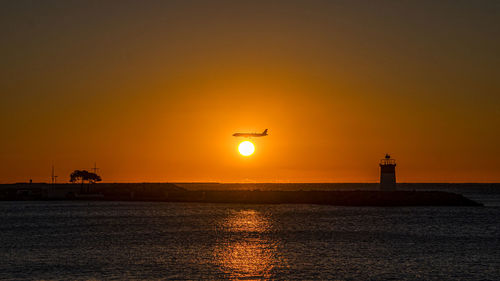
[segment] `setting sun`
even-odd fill
[[[249,156],[253,154],[255,150],[255,148],[252,142],[248,141],[244,141],[239,144],[238,149],[241,155],[245,156]]]

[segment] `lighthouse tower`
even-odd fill
[[[379,164],[380,168],[380,190],[396,190],[396,179],[395,170],[396,164],[395,159],[392,159],[389,154],[386,154],[384,158],[385,159],[381,159]]]

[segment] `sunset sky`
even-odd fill
[[[58,182],[68,182],[71,170],[91,168],[96,161],[105,182],[217,181],[222,182],[378,182],[378,160],[389,152],[397,161],[398,182],[500,182],[500,1],[232,1],[0,1],[0,183],[50,180],[51,166],[55,165]],[[250,140],[255,144],[255,154],[245,158],[238,153],[238,144],[245,139],[230,136],[236,132],[261,132],[268,127],[270,136]]]

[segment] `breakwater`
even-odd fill
[[[256,204],[313,204],[347,206],[478,206],[482,205],[459,194],[441,191],[392,191],[358,190],[322,191],[318,190],[292,191],[229,190],[189,190],[170,183],[102,183],[89,185],[69,184],[22,184],[0,185],[0,200],[96,200],[119,201],[153,201],[176,202],[221,203]]]

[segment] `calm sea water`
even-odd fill
[[[253,205],[131,202],[0,202],[0,279],[247,279],[328,279],[351,280],[500,280],[500,206],[494,204],[483,207],[409,207],[405,208],[345,207],[307,205]],[[496,195],[476,193],[476,198],[491,199],[500,198]]]

